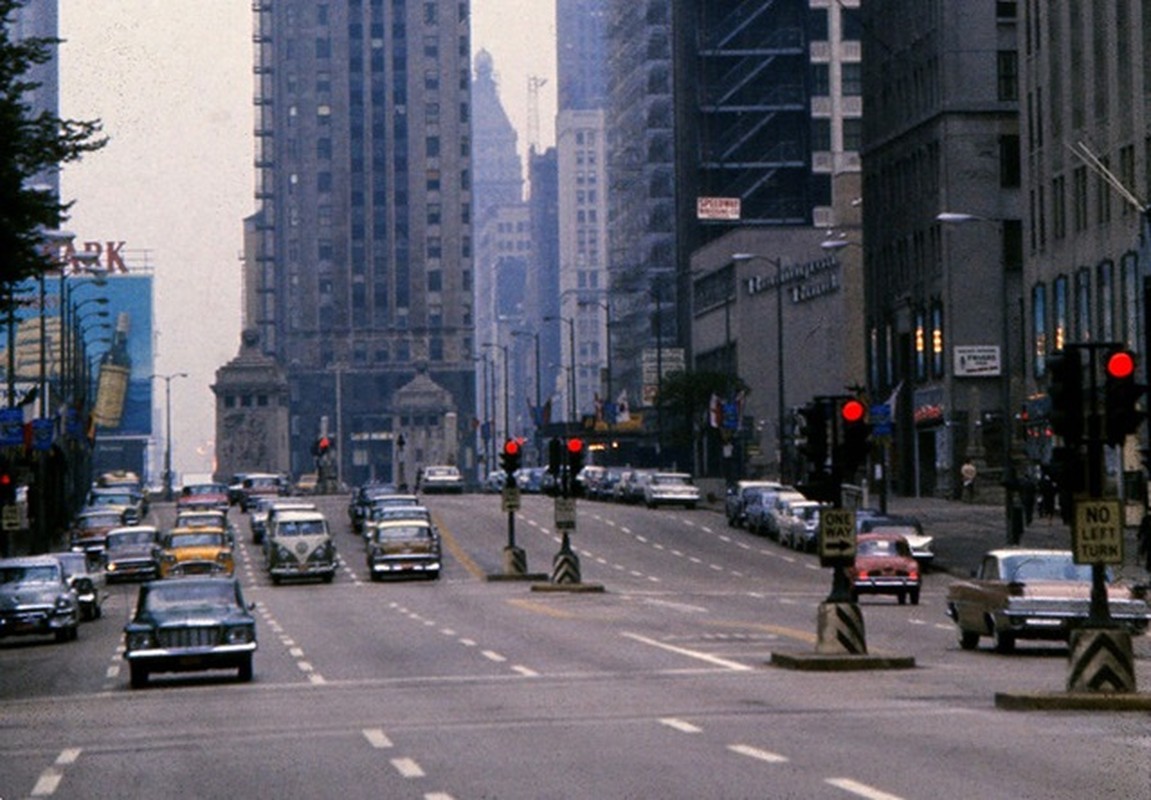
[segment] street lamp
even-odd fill
[[[186,372],[168,374],[154,374],[150,377],[165,380],[166,406],[166,444],[164,466],[164,499],[170,502],[173,498],[173,478],[171,466],[172,446],[171,401],[171,383],[173,379],[189,377]]]
[[[568,324],[569,330],[569,361],[570,365],[569,378],[569,406],[568,423],[569,429],[576,421],[577,410],[575,364],[576,357],[575,340],[575,324],[574,319],[562,316],[545,316],[543,321],[557,321]]]
[[[780,478],[782,482],[787,477],[785,473],[785,456],[786,452],[785,441],[786,419],[783,303],[782,259],[750,253],[734,253],[731,257],[732,261],[738,263],[760,259],[775,267],[776,301],[777,379],[777,429]]]
[[[1007,266],[1000,258],[1000,277],[1001,323],[1002,355],[1000,367],[1000,389],[1002,410],[1001,415],[1004,501],[1008,541],[1012,541],[1014,525],[1013,515],[1014,467],[1011,455],[1012,442],[1010,328],[1009,322]],[[935,218],[938,223],[951,224],[988,223],[995,225],[1000,234],[1002,249],[1003,221],[970,213],[944,211],[937,214]],[[948,297],[949,304],[953,298]]]
[[[509,346],[490,342],[486,342],[481,346],[496,348],[502,351],[503,357],[503,439],[511,438],[509,419]]]

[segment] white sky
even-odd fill
[[[127,255],[147,258],[155,273],[156,372],[164,374],[187,372],[190,378],[172,380],[173,466],[178,473],[207,473],[213,467],[214,401],[210,388],[217,369],[236,355],[239,347],[242,219],[253,212],[252,3],[237,0],[60,0],[61,117],[102,120],[110,145],[64,170],[62,197],[76,201],[65,227],[77,234],[77,240],[124,240]],[[555,78],[554,3],[543,0],[473,0],[472,52],[485,47],[493,56],[503,101],[526,152],[529,75],[547,79],[539,95],[541,145],[554,141]],[[162,437],[163,381],[157,381],[153,391],[159,415],[156,436]]]

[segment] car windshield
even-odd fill
[[[87,560],[85,555],[81,553],[69,553],[56,556],[61,566],[65,577],[69,577],[87,574]]]
[[[108,494],[102,493],[91,496],[89,505],[98,506],[106,506],[110,505],[119,506],[125,506],[134,504],[134,497],[130,494]]]
[[[196,547],[213,547],[224,546],[224,536],[220,532],[205,532],[186,533],[171,535],[168,542],[168,547],[173,548]]]
[[[209,583],[175,580],[170,582],[151,584],[143,597],[142,608],[151,611],[163,611],[181,608],[230,608],[236,605],[235,589],[233,583],[225,581]]]
[[[1070,553],[1062,554],[1027,555],[1023,554],[1004,557],[1002,561],[1002,575],[1009,581],[1025,581],[1029,580],[1087,582],[1092,581],[1091,564],[1075,564]]]
[[[61,567],[45,563],[44,565],[11,566],[0,566],[0,584],[7,585],[14,585],[48,583],[55,583],[61,580]]]
[[[112,550],[150,544],[154,543],[156,539],[155,534],[149,531],[140,531],[136,532],[128,532],[109,534],[107,544],[108,549]]]
[[[690,485],[690,481],[686,476],[663,475],[657,475],[652,478],[652,483],[662,486],[685,486]]]
[[[323,521],[319,520],[310,520],[296,521],[283,521],[278,524],[276,530],[278,536],[285,536],[287,537],[298,536],[321,535],[326,533],[326,529]]]
[[[198,495],[218,495],[227,493],[227,487],[220,484],[202,484],[184,487],[183,494],[187,496]]]
[[[425,526],[388,526],[377,530],[375,540],[381,542],[391,540],[405,540],[430,538],[430,530]]]
[[[897,539],[860,540],[857,545],[857,554],[865,556],[910,556],[910,551],[905,541]]]
[[[219,527],[221,528],[225,526],[225,519],[224,515],[205,514],[200,515],[178,515],[177,520],[177,525],[183,527]]]
[[[119,514],[106,514],[104,515],[96,515],[83,517],[78,520],[76,526],[79,529],[88,529],[107,528],[122,525],[124,521]]]

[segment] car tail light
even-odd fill
[[[860,570],[856,573],[856,577],[860,579],[868,579],[868,572],[865,570]]]

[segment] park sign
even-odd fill
[[[1092,499],[1082,498],[1076,500],[1072,531],[1073,560],[1077,564],[1121,565],[1124,559],[1123,536],[1124,528],[1122,506],[1118,499]]]

